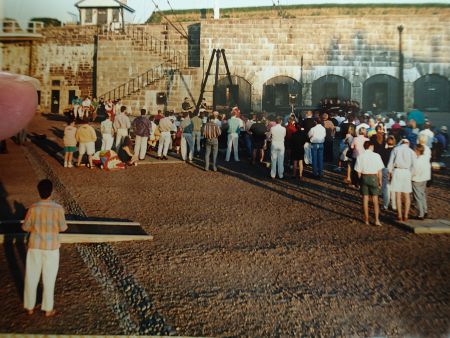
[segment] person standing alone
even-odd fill
[[[63,207],[50,199],[53,191],[53,185],[50,180],[44,179],[39,182],[37,186],[41,200],[31,206],[26,215],[22,228],[25,231],[30,233],[28,243],[28,248],[26,260],[25,286],[24,289],[24,307],[29,315],[33,315],[36,302],[37,287],[42,273],[43,286],[42,309],[47,317],[55,316],[54,303],[54,290],[59,264],[59,256],[60,240],[59,233],[67,230],[67,226]]]

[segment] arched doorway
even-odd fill
[[[428,74],[421,77],[414,82],[414,102],[417,107],[422,110],[434,112],[450,112],[450,88],[448,79],[438,74]]]
[[[251,99],[252,85],[245,78],[235,75],[231,76],[232,81],[232,85],[230,86],[228,77],[221,78],[218,83],[216,91],[216,105],[219,107],[230,107],[236,105],[238,105],[241,112],[247,114],[251,112]]]
[[[268,112],[288,112],[292,110],[291,104],[295,106],[299,106],[301,102],[301,87],[299,81],[287,76],[277,76],[265,82],[263,86],[263,92],[262,109]]]
[[[321,77],[314,81],[312,85],[312,104],[315,105],[319,104],[322,99],[329,98],[336,98],[342,100],[351,98],[351,82],[344,77],[332,74],[330,74]]]
[[[399,99],[398,95],[399,85],[399,80],[392,76],[385,74],[379,74],[371,77],[366,80],[363,85],[363,110],[370,111],[377,113],[382,112],[399,111]]]

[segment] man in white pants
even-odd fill
[[[113,135],[114,133],[113,124],[111,120],[111,114],[106,114],[108,115],[106,119],[105,120],[101,122],[101,128],[100,126],[102,137],[102,141],[101,150],[103,151],[107,150],[111,150],[113,143]]]
[[[168,160],[167,155],[171,142],[171,136],[170,132],[172,128],[173,123],[169,117],[169,112],[166,111],[164,114],[165,117],[160,120],[159,124],[160,136],[157,155],[159,160]]]
[[[283,180],[284,174],[284,161],[285,147],[284,142],[286,134],[286,128],[281,125],[282,121],[282,117],[277,117],[276,122],[277,124],[270,129],[271,141],[272,139],[271,146],[271,178],[275,179],[278,170],[278,177]]]
[[[232,148],[234,155],[234,160],[239,163],[238,146],[239,138],[239,134],[240,130],[243,125],[243,123],[241,119],[236,116],[240,113],[238,108],[234,107],[231,112],[231,117],[228,121],[228,130],[227,149],[225,161],[229,162],[231,155]]]
[[[126,106],[122,106],[120,109],[120,113],[115,117],[114,122],[114,128],[116,131],[116,138],[115,147],[117,151],[119,150],[125,137],[128,136],[128,132],[130,127],[131,127],[131,123],[129,117],[125,114],[126,110]]]
[[[50,199],[52,194],[53,188],[52,181],[45,179],[38,183],[38,189],[41,200],[33,204],[28,211],[22,226],[23,231],[30,232],[26,262],[26,268],[24,294],[24,307],[29,315],[33,315],[36,302],[36,298],[37,288],[42,271],[43,286],[42,309],[47,317],[51,317],[56,313],[54,309],[54,290],[59,264],[59,251],[60,245],[59,232],[67,230],[63,207]]]
[[[136,137],[135,140],[134,154],[139,157],[139,160],[144,160],[146,155],[147,149],[147,142],[150,135],[151,129],[151,124],[150,120],[146,116],[146,110],[141,108],[141,116],[135,119],[132,124],[133,129]]]

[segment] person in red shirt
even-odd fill
[[[297,130],[296,124],[295,121],[295,117],[291,115],[288,120],[286,127],[285,147],[286,151],[286,159],[288,164],[290,164],[291,160],[292,142],[292,136]]]

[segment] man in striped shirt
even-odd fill
[[[29,315],[33,314],[36,301],[36,294],[39,281],[42,271],[43,288],[42,309],[47,317],[55,315],[54,304],[54,288],[59,265],[59,253],[60,243],[59,232],[67,230],[63,207],[50,199],[52,194],[53,188],[52,182],[46,178],[38,183],[38,189],[41,200],[31,206],[26,215],[22,228],[25,231],[30,233],[28,243],[28,249],[27,253],[24,295],[24,307]]]
[[[216,162],[218,151],[218,138],[221,134],[221,129],[217,125],[214,120],[214,116],[210,116],[207,122],[204,127],[203,135],[206,141],[205,148],[205,171],[209,171],[209,163],[211,151],[212,148],[213,158],[213,171],[217,171]]]

